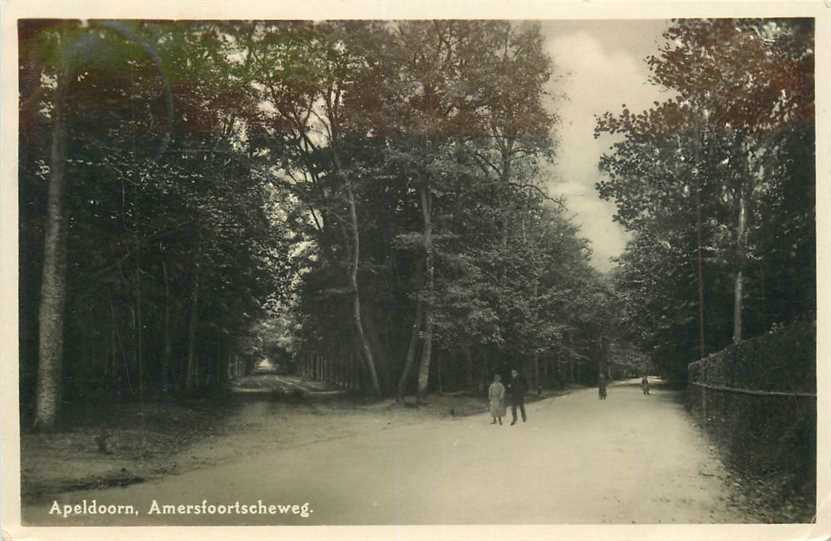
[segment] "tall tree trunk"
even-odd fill
[[[369,373],[373,392],[376,396],[381,397],[382,393],[371,348],[367,339],[361,319],[361,303],[357,277],[359,265],[360,249],[360,239],[357,216],[355,198],[351,183],[347,180],[345,183],[348,200],[353,249],[352,254],[352,263],[349,274],[350,285],[353,301],[353,319],[362,354]]]
[[[574,356],[570,355],[568,364],[569,372],[569,384],[576,384],[576,360]]]
[[[386,394],[391,388],[390,383],[391,379],[389,371],[387,348],[378,330],[377,320],[375,308],[372,304],[362,303],[362,321],[369,345],[373,353],[374,364],[382,394]],[[334,354],[331,358],[336,359],[338,354]]]
[[[744,188],[741,188],[739,198],[739,205],[736,236],[737,240],[736,247],[736,269],[734,289],[734,319],[733,342],[737,344],[742,340],[742,320],[743,298],[743,272],[745,261],[745,250],[747,218],[747,201]]]
[[[352,239],[352,262],[349,272],[349,281],[352,292],[353,306],[353,320],[361,353],[370,377],[373,392],[379,399],[383,395],[372,350],[364,330],[361,313],[361,301],[357,278],[360,260],[360,238],[354,190],[351,181],[346,178],[338,150],[339,132],[339,126],[333,120],[330,126],[332,161],[337,175],[343,183],[346,191],[350,220],[350,226]],[[334,119],[335,104],[327,100],[326,107],[330,114],[330,119]]]
[[[166,261],[162,259],[162,270],[164,286],[164,299],[163,330],[163,349],[161,361],[161,385],[163,393],[167,393],[170,386],[170,378],[172,351],[170,321],[170,295],[169,278]]]
[[[197,386],[198,368],[198,360],[196,354],[196,339],[199,322],[200,254],[201,249],[198,238],[195,250],[193,273],[193,279],[191,287],[191,311],[189,320],[188,337],[188,348],[186,372],[185,384],[185,388],[188,392],[192,390]]]
[[[112,288],[110,291],[110,310],[111,330],[112,352],[112,363],[109,375],[111,381],[112,391],[111,395],[114,399],[119,397],[122,389],[121,362],[122,351],[120,343],[120,338],[117,325],[116,311],[114,302]]]
[[[736,141],[739,156],[742,156],[742,168],[737,189],[738,197],[738,205],[736,235],[736,260],[735,265],[736,269],[734,291],[734,318],[733,341],[737,345],[743,338],[743,304],[744,272],[746,264],[746,256],[748,233],[748,212],[749,200],[753,191],[753,180],[750,168],[751,156],[745,133],[739,130]]]
[[[697,263],[698,309],[699,345],[699,358],[704,358],[706,349],[705,346],[704,311],[705,313],[704,296],[703,249],[702,231],[701,182],[699,178],[698,186],[696,190],[696,223],[697,245]]]
[[[490,378],[492,378],[490,357],[488,349],[480,349],[482,361],[482,369],[480,375],[479,392],[484,394],[490,383]]]
[[[65,193],[66,185],[65,172],[67,131],[66,122],[66,87],[68,83],[68,69],[61,63],[58,72],[54,97],[53,122],[43,263],[39,310],[38,373],[36,396],[35,426],[42,430],[54,429],[59,408],[62,380],[64,316],[66,294],[67,226],[65,212]]]
[[[141,274],[140,244],[138,240],[138,236],[136,233],[135,242],[135,267],[136,281],[135,285],[136,305],[136,333],[138,385],[139,399],[142,402],[144,394],[144,369],[143,346],[143,314],[142,307],[143,301],[142,297]]]
[[[224,342],[220,333],[217,339],[216,360],[215,364],[214,385],[217,389],[223,386],[225,379],[226,366]]]
[[[537,392],[539,395],[542,387],[540,381],[540,371],[539,352],[535,350],[533,356],[533,368],[534,388]]]
[[[116,354],[115,331],[115,320],[112,296],[112,292],[110,292],[109,307],[110,305],[110,326],[109,333],[110,353],[106,370],[105,375],[110,382],[115,383],[114,378],[116,371]]]
[[[540,394],[542,387],[540,383],[540,373],[539,352],[536,347],[533,354],[532,363],[534,385],[534,389]],[[534,280],[533,295],[534,303],[538,303],[539,286],[540,278],[537,273]],[[535,310],[536,317],[539,317],[539,311]]]
[[[420,195],[424,227],[425,271],[425,287],[426,293],[424,305],[424,340],[418,378],[417,399],[423,403],[427,393],[429,381],[429,373],[432,351],[433,304],[434,284],[434,269],[432,235],[432,226],[429,189],[425,181],[420,188]]]
[[[416,351],[419,339],[419,334],[421,329],[423,317],[423,304],[421,298],[419,297],[416,304],[416,314],[411,329],[410,339],[408,345],[404,366],[398,382],[397,391],[397,401],[402,402],[405,394],[408,380],[414,364]]]
[[[470,345],[463,348],[463,352],[465,359],[465,386],[468,388],[472,388],[474,384],[473,361]]]
[[[502,212],[502,217],[500,245],[502,262],[500,270],[500,285],[505,286],[507,279],[507,265],[505,260],[507,256],[511,214],[510,201],[507,197]],[[512,173],[512,156],[513,142],[507,141],[502,151],[502,157],[501,180],[504,188],[508,187]]]
[[[442,357],[439,350],[437,351],[435,356],[437,384],[439,393],[444,393],[444,381],[443,368]]]
[[[29,163],[36,151],[36,147],[33,143],[39,133],[34,127],[39,118],[38,112],[42,102],[43,88],[41,81],[43,66],[40,60],[40,47],[32,46],[32,35],[37,31],[29,20],[26,24],[20,24],[18,35],[21,58],[19,76],[19,94],[20,98],[19,119],[18,163],[21,170]],[[20,306],[20,332],[21,340],[19,341],[20,375],[21,384],[27,388],[38,383],[35,371],[37,364],[37,322],[35,310],[28,302]],[[37,279],[32,271],[37,267],[33,263],[39,257],[29,250],[19,250],[19,291],[28,297],[33,291]],[[37,232],[27,225],[25,220],[20,220],[19,241],[22,246],[35,245]],[[19,208],[24,208],[24,190],[20,189],[18,194]]]
[[[767,292],[765,266],[764,261],[759,267],[760,273],[759,275],[763,315],[762,313],[763,328],[768,329],[770,325],[769,316],[769,306]]]

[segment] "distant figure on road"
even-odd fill
[[[644,395],[649,395],[650,391],[648,378],[645,374],[642,378],[641,382],[642,390]]]
[[[598,378],[598,382],[599,400],[605,400],[607,396],[607,385],[606,378],[605,374],[601,372]]]
[[[501,377],[499,374],[495,374],[493,383],[490,385],[488,393],[490,406],[490,412],[493,418],[492,424],[497,424],[502,425],[502,417],[506,415],[505,394],[505,388],[501,381]]]
[[[528,385],[525,379],[516,369],[511,369],[511,379],[509,386],[512,408],[512,426],[517,422],[517,408],[521,409],[520,410],[523,422],[526,422],[526,412],[524,406],[524,400],[528,387]]]

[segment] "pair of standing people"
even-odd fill
[[[526,422],[527,418],[524,404],[524,400],[528,387],[526,380],[517,370],[513,369],[511,372],[511,378],[507,386],[507,392],[511,401],[512,419],[511,426],[517,422],[517,409],[520,410],[522,421]],[[505,402],[506,388],[502,383],[500,374],[495,374],[493,383],[489,386],[489,394],[490,412],[493,419],[492,424],[502,424],[502,417],[506,415],[506,406]]]

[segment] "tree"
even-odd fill
[[[41,429],[48,430],[54,428],[58,412],[62,374],[63,334],[63,322],[65,301],[66,247],[66,223],[64,193],[66,188],[65,171],[67,130],[65,115],[67,86],[71,71],[66,53],[68,34],[61,28],[55,37],[58,50],[55,80],[52,137],[50,156],[48,200],[39,313],[39,350],[37,407],[35,424]]]
[[[416,317],[410,342],[414,344],[415,334],[421,327],[423,343],[419,374],[419,395],[422,399],[427,389],[436,313],[436,300],[434,228],[435,205],[442,199],[451,199],[455,189],[453,177],[471,176],[471,167],[479,168],[478,181],[490,186],[487,190],[508,205],[501,212],[503,255],[507,252],[509,210],[513,203],[516,161],[520,156],[532,162],[537,156],[549,157],[553,152],[550,132],[556,119],[544,108],[545,84],[549,80],[551,60],[543,54],[538,28],[531,26],[519,28],[504,22],[431,22],[401,23],[395,36],[399,39],[395,54],[403,74],[402,81],[391,89],[394,117],[393,158],[410,165],[417,173],[414,183],[419,196],[422,219],[422,240],[424,248],[424,293],[417,297]],[[408,376],[409,361],[401,375],[400,389]],[[495,182],[487,178],[495,173]]]
[[[22,112],[43,140],[45,132],[64,125],[63,151],[53,152],[58,167],[49,167],[49,152],[36,145],[27,145],[21,170],[21,230],[29,238],[45,224],[60,216],[39,186],[59,186],[56,175],[72,179],[71,188],[63,192],[63,242],[53,243],[54,235],[45,239],[47,255],[43,264],[34,257],[21,257],[22,275],[28,276],[22,290],[22,328],[32,329],[31,320],[39,316],[50,328],[39,336],[40,358],[24,347],[21,364],[37,364],[40,375],[36,380],[25,379],[22,386],[37,385],[40,393],[36,422],[43,428],[54,424],[58,399],[73,400],[83,395],[142,396],[167,388],[173,379],[182,388],[189,375],[194,391],[221,383],[223,368],[235,338],[265,306],[261,299],[280,296],[291,275],[285,260],[283,237],[276,225],[266,186],[254,176],[240,130],[240,114],[252,104],[241,93],[242,83],[228,74],[237,69],[221,23],[196,24],[100,22],[87,27],[68,22],[61,25],[37,24],[23,33],[29,36],[21,49],[43,85],[26,84]],[[61,288],[68,318],[63,320],[53,301]],[[191,294],[197,283],[213,293],[192,303]],[[51,251],[63,254],[66,271],[56,273]],[[190,343],[191,367],[171,366],[172,359],[185,358]],[[192,273],[197,244],[203,263],[197,279]],[[59,80],[60,66],[67,66],[72,75]],[[35,302],[46,307],[38,312],[25,308]],[[188,319],[193,322],[193,339],[188,341]],[[58,48],[56,35],[68,35]],[[63,338],[63,348],[56,346],[55,337]],[[56,115],[56,105],[63,105],[62,114]],[[25,254],[31,244],[20,243]],[[44,280],[31,278],[43,271]]]
[[[68,86],[66,172],[74,187],[67,192],[67,262],[64,387],[67,398],[151,398],[172,391],[189,394],[222,389],[228,363],[252,354],[252,332],[270,332],[268,322],[286,321],[294,359],[317,358],[327,380],[346,378],[374,396],[415,390],[422,402],[431,389],[475,385],[509,362],[545,381],[558,356],[572,360],[578,369],[588,361],[600,312],[573,313],[596,302],[603,286],[587,264],[590,248],[567,217],[565,206],[544,193],[542,162],[553,158],[555,115],[548,113],[546,86],[553,71],[536,26],[494,21],[319,22],[138,22],[80,29],[94,50]],[[21,163],[21,233],[36,240],[47,217],[47,148],[27,144]],[[36,61],[36,47],[28,50],[22,83],[36,98],[25,95],[27,122],[37,130],[51,131],[55,63]],[[39,299],[41,262],[22,257],[25,300]],[[22,310],[25,328],[31,328],[36,310]]]
[[[748,232],[752,226],[749,213],[765,173],[760,158],[768,153],[769,134],[786,122],[813,122],[813,54],[811,47],[812,29],[809,22],[801,20],[721,20],[680,20],[666,32],[667,45],[648,61],[654,75],[654,82],[679,93],[682,100],[705,112],[710,123],[733,141],[733,176],[728,180],[735,220],[734,245],[734,342],[741,341],[744,277],[748,254]]]
[[[35,25],[42,41],[33,45],[32,54],[36,54],[39,48],[51,57],[42,60],[53,68],[54,84],[52,99],[52,137],[49,161],[49,181],[39,313],[38,380],[36,426],[45,430],[53,429],[57,418],[63,367],[64,317],[66,298],[67,220],[65,207],[67,147],[68,143],[67,110],[71,83],[85,63],[84,50],[96,38],[74,21],[49,25]],[[124,26],[111,23],[102,23],[100,27],[109,29],[133,40],[137,39]],[[37,101],[37,94],[24,97],[33,103]]]
[[[601,160],[600,167],[608,176],[597,185],[601,197],[615,200],[618,207],[616,219],[637,235],[620,261],[624,270],[619,274],[623,297],[636,304],[680,308],[674,315],[664,313],[665,320],[648,322],[648,316],[641,311],[653,348],[669,347],[671,330],[689,326],[686,311],[697,304],[698,355],[723,346],[725,275],[732,274],[732,341],[737,342],[747,333],[765,332],[756,313],[746,311],[746,299],[768,298],[764,285],[748,294],[747,276],[770,276],[768,257],[773,246],[756,233],[760,223],[768,223],[771,209],[764,203],[772,188],[795,175],[776,158],[784,150],[782,134],[812,133],[813,98],[811,76],[813,61],[809,30],[804,21],[761,20],[679,20],[664,34],[667,42],[648,62],[653,73],[652,81],[673,92],[672,98],[636,115],[624,107],[620,115],[605,114],[598,119],[596,133],[622,137]],[[659,289],[656,284],[646,291],[637,284],[638,274],[658,265],[667,267]],[[695,278],[697,292],[689,291],[682,278]],[[801,172],[797,175],[800,182],[813,182]],[[658,294],[668,284],[665,298]]]

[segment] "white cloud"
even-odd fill
[[[600,270],[608,270],[612,265],[608,258],[621,254],[629,235],[619,225],[611,220],[616,208],[613,203],[600,200],[594,187],[600,176],[598,162],[601,154],[608,149],[609,139],[596,140],[593,136],[595,117],[607,111],[619,112],[623,103],[633,110],[641,110],[649,107],[653,101],[665,99],[657,89],[647,83],[648,71],[640,56],[624,47],[608,47],[609,36],[597,37],[598,28],[589,31],[576,28],[556,35],[549,33],[548,50],[560,73],[570,74],[554,91],[567,93],[568,99],[557,102],[556,107],[561,119],[558,135],[560,143],[558,160],[549,187],[552,193],[564,196],[584,236],[591,240],[594,252],[591,263]]]

